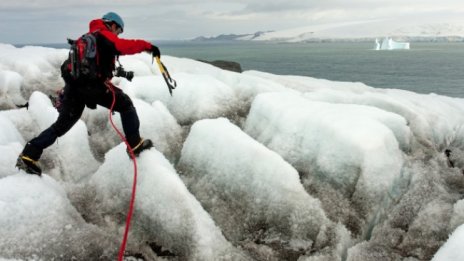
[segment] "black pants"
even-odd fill
[[[101,81],[87,82],[71,82],[66,82],[64,90],[64,96],[57,120],[50,127],[46,129],[33,139],[28,142],[22,153],[34,160],[38,160],[42,154],[43,150],[51,145],[61,136],[68,132],[80,118],[85,107],[95,108],[97,104],[110,109],[113,99],[113,94],[105,84]],[[120,89],[111,84],[115,93],[115,104],[113,110],[120,113],[124,133],[130,145],[134,147],[140,140],[139,128],[140,124],[136,110],[130,98]]]

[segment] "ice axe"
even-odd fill
[[[176,88],[177,86],[177,84],[175,80],[171,78],[171,77],[167,69],[163,63],[161,61],[159,56],[155,56],[154,58],[156,59],[157,63],[165,81],[168,87],[170,95],[172,96],[172,90]]]

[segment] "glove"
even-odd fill
[[[160,51],[158,47],[154,45],[152,45],[150,51],[151,52],[153,57],[157,56],[160,57],[161,57],[161,55]]]

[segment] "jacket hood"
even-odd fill
[[[89,24],[89,32],[93,32],[97,30],[104,31],[109,31],[109,30],[102,19],[94,19],[96,20],[92,20]]]

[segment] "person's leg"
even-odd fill
[[[39,135],[28,142],[19,157],[26,165],[36,170],[34,171],[39,173],[33,173],[35,174],[40,174],[40,170],[36,163],[42,155],[44,149],[51,145],[60,137],[70,130],[79,119],[83,111],[85,105],[70,93],[70,88],[66,86],[62,108],[56,121],[51,126],[40,133]]]
[[[120,115],[124,133],[129,144],[133,151],[136,156],[143,150],[151,148],[153,144],[151,140],[141,138],[139,131],[140,124],[138,116],[135,108],[129,96],[125,94],[122,90],[113,85],[111,86],[115,93],[115,102],[113,110],[120,113]],[[105,90],[98,98],[97,104],[110,109],[113,102],[113,95],[111,91]]]
[[[125,94],[122,90],[118,88],[113,85],[112,87],[115,93],[115,102],[114,106],[113,111],[121,113],[120,114],[123,130],[127,140],[132,147],[136,146],[141,140],[139,130],[140,124],[138,116],[135,108],[129,96]],[[110,91],[106,91],[101,93],[98,98],[97,104],[105,107],[110,109],[113,101],[113,96]]]

